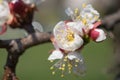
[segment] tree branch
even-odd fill
[[[107,16],[102,19],[102,27],[106,29],[107,30],[111,30],[111,32],[114,28],[116,24],[120,23],[120,10],[119,10],[115,13]]]
[[[34,32],[36,33],[32,33],[26,37],[18,39],[10,40],[0,40],[0,48],[5,48],[7,50],[8,54],[7,60],[6,62],[4,75],[2,80],[18,80],[18,78],[16,76],[16,68],[19,58],[24,52],[27,49],[33,46],[41,44],[48,42],[50,42],[50,38],[52,35],[52,33],[48,33],[42,32],[44,33]],[[111,31],[113,30],[115,25],[119,23],[120,23],[120,9],[119,11],[111,15],[107,16],[104,19],[103,17],[102,24],[103,22],[102,27],[105,28],[107,30],[111,30]]]
[[[26,37],[21,39],[9,40],[1,40],[0,43],[0,48],[6,48],[6,49],[8,53],[7,61],[6,62],[4,75],[2,80],[18,80],[18,78],[16,76],[15,72],[16,66],[18,62],[19,58],[23,53],[25,50],[31,47],[36,45],[41,44],[48,42],[50,42],[50,38],[52,35],[52,33],[47,33],[43,32],[43,33],[36,32],[36,33],[31,34]]]

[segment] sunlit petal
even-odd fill
[[[97,39],[96,38],[96,42],[98,42],[102,41],[106,39],[106,35],[104,31],[101,29],[96,29],[94,30],[99,32],[99,35]]]
[[[52,60],[61,59],[63,58],[63,53],[62,52],[58,50],[54,50],[48,58],[48,60]]]

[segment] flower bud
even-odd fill
[[[90,38],[94,41],[98,42],[102,41],[106,39],[106,36],[103,30],[101,29],[94,29],[90,31]]]

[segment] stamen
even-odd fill
[[[61,76],[62,77],[64,77],[63,73]]]
[[[53,60],[50,60],[50,62],[53,62]]]
[[[77,7],[74,12],[76,15],[79,14],[79,9]]]
[[[55,75],[55,71],[54,72],[53,70],[52,75]]]
[[[85,8],[86,6],[85,2],[84,4],[83,2],[82,7]]]
[[[86,19],[82,19],[82,22],[85,26],[87,24],[87,20]]]
[[[54,69],[53,65],[51,68],[50,66],[50,70],[53,70]]]
[[[75,67],[78,67],[77,63],[76,65],[75,63]]]
[[[77,59],[74,61],[78,63],[80,61]]]
[[[80,15],[76,17],[78,18],[77,19],[81,20],[79,19],[81,19]]]

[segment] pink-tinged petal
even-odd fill
[[[103,22],[99,21],[95,23],[94,22],[94,27],[92,28],[97,28],[98,26],[102,24],[102,23]]]
[[[54,50],[48,58],[48,60],[52,60],[61,59],[63,58],[63,53],[62,52],[58,50]]]
[[[2,1],[0,4],[0,26],[2,26],[9,18],[10,13],[8,3],[7,1]]]
[[[106,39],[106,35],[104,31],[101,29],[95,29],[95,31],[99,32],[99,35],[97,39],[96,38],[96,42],[100,42]]]
[[[4,26],[3,24],[1,28],[0,35],[1,35],[6,32],[7,28],[5,23]]]
[[[96,29],[94,29],[90,31],[90,38],[94,41],[96,41],[97,37],[98,38],[100,34],[97,30],[96,32]]]

